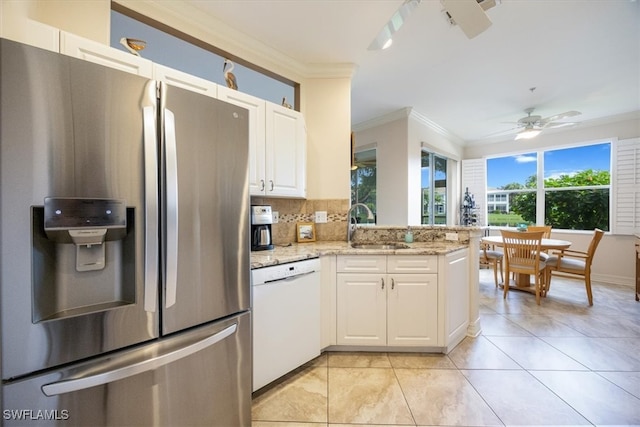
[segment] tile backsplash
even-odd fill
[[[347,222],[346,216],[351,202],[347,199],[325,199],[321,200],[279,199],[252,197],[250,203],[270,205],[273,212],[278,212],[279,219],[278,223],[272,225],[273,242],[277,245],[281,245],[296,241],[296,223],[301,222],[314,222],[316,211],[327,211],[327,223],[315,223],[316,233],[316,240],[331,241],[346,240]]]
[[[315,223],[316,235],[316,241],[345,241],[347,230],[347,213],[350,207],[350,201],[346,199],[303,200],[299,199],[277,199],[257,197],[251,197],[251,203],[257,205],[262,204],[271,206],[273,212],[278,212],[279,221],[272,226],[273,243],[277,245],[285,245],[296,241],[296,223],[301,222],[315,222],[315,211],[327,211],[327,223]],[[415,242],[445,241],[448,233],[457,233],[457,240],[463,243],[468,243],[471,230],[481,230],[477,227],[470,227],[456,226],[452,227],[434,226],[411,226]],[[364,226],[358,227],[354,235],[354,241],[369,241],[373,242],[390,241],[403,241],[407,226],[381,226]]]

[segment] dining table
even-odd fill
[[[542,238],[541,245],[541,251],[556,250],[568,249],[571,246],[572,242],[566,240],[546,238]],[[516,286],[509,286],[510,289],[515,289],[535,293],[535,287],[532,285],[530,275],[522,273],[517,273],[515,281]],[[481,241],[486,244],[501,247],[503,246],[503,240],[502,236],[486,236],[481,239]],[[506,279],[509,280],[508,276]]]

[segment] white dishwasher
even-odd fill
[[[253,298],[253,392],[319,355],[321,343],[320,284],[320,262],[317,258],[256,269],[252,270]]]

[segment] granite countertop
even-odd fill
[[[370,255],[374,254],[387,255],[443,255],[461,249],[468,247],[467,243],[454,242],[450,241],[426,242],[416,242],[407,244],[410,248],[402,249],[357,249],[349,247],[345,241],[320,241],[309,243],[293,243],[287,246],[276,246],[273,250],[263,251],[251,251],[251,269],[253,269],[318,257],[324,255],[343,255],[366,254]]]

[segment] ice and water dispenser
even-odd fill
[[[45,198],[44,206],[32,208],[32,266],[34,322],[84,314],[135,302],[135,241],[133,208],[127,208],[124,200],[116,199],[70,198],[52,198]]]

